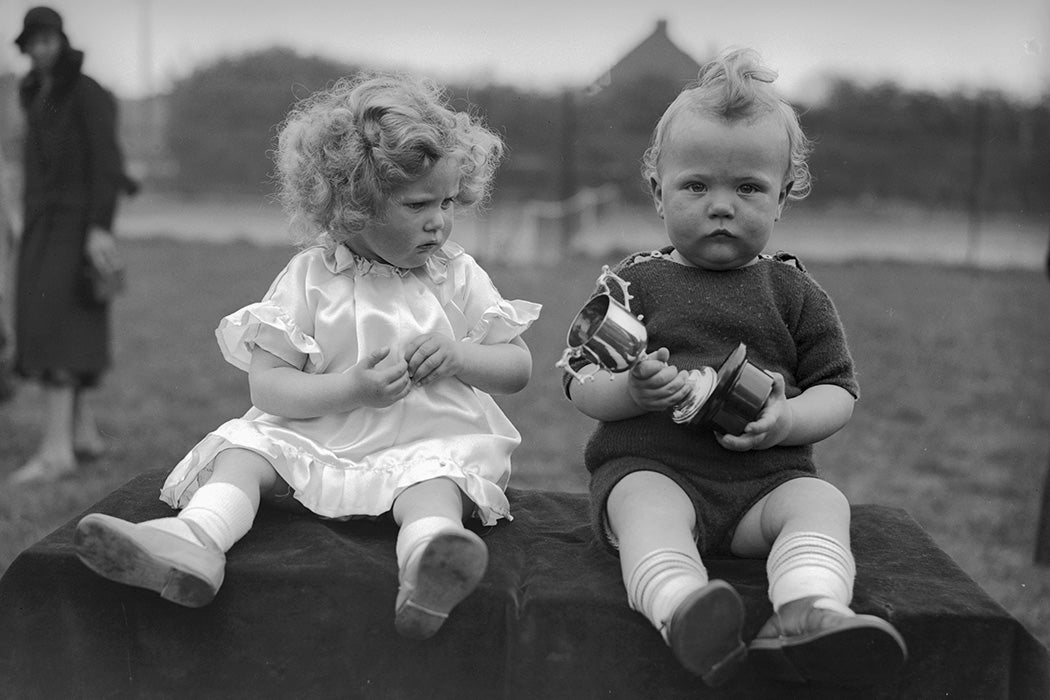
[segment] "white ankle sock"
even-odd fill
[[[666,642],[670,620],[677,608],[690,593],[707,585],[709,580],[706,569],[699,560],[681,551],[670,549],[658,549],[647,554],[635,566],[625,583],[631,608],[643,614],[661,632]]]
[[[796,532],[778,537],[767,559],[767,574],[769,582],[769,596],[775,612],[784,604],[801,598],[820,595],[847,607],[851,599],[855,574],[855,561],[849,549],[832,537],[816,532]]]
[[[208,483],[200,487],[180,513],[178,519],[191,521],[213,540],[222,552],[226,552],[251,529],[256,513],[256,509],[247,495],[239,488],[230,484],[221,483]]]
[[[463,529],[463,522],[440,516],[429,516],[412,521],[400,528],[397,539],[396,546],[397,560],[400,572],[405,572],[410,562],[413,562],[422,553],[424,545],[440,532],[452,529]]]

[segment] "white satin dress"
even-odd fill
[[[521,436],[489,395],[451,377],[420,387],[413,387],[405,398],[386,408],[361,407],[349,412],[308,419],[291,419],[268,414],[253,407],[241,418],[228,421],[209,434],[178,463],[162,485],[161,500],[176,508],[184,507],[200,484],[207,482],[216,454],[231,447],[247,448],[265,457],[294,491],[294,497],[319,516],[340,519],[384,514],[404,488],[431,478],[447,477],[457,484],[476,505],[476,514],[486,526],[510,515],[505,491],[511,471],[510,456]],[[343,245],[330,250],[317,246],[298,253],[278,276],[263,299],[223,318],[215,334],[228,362],[247,371],[253,347],[258,346],[308,373],[344,372],[385,345],[392,349],[384,363],[402,355],[405,343],[421,334],[439,331],[463,342],[490,344],[506,343],[525,331],[539,315],[540,305],[524,300],[504,301],[485,271],[457,245],[448,241],[423,267],[407,270],[359,258]]]

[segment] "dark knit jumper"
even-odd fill
[[[669,363],[684,371],[706,365],[716,368],[740,342],[746,343],[749,361],[763,369],[783,374],[788,399],[817,384],[836,384],[857,397],[859,389],[841,321],[828,294],[798,265],[765,256],[751,266],[727,271],[712,271],[681,265],[670,258],[671,247],[661,251],[631,255],[613,270],[629,284],[630,312],[641,316],[648,333],[648,352],[665,346],[670,352]],[[665,473],[684,487],[696,504],[701,551],[725,551],[738,521],[757,500],[786,480],[815,474],[811,445],[783,446],[738,453],[719,446],[711,429],[674,424],[670,411],[652,412],[624,420],[600,423],[586,446],[585,463],[591,474],[595,525],[601,527],[607,497],[615,483],[629,472],[647,468]]]

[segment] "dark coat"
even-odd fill
[[[94,301],[84,282],[86,236],[91,225],[111,230],[119,188],[123,185],[123,164],[116,137],[116,103],[112,95],[80,70],[84,54],[66,47],[54,68],[50,91],[32,71],[20,83],[20,100],[26,115],[24,154],[24,230],[20,243],[16,303],[16,370],[27,377],[77,377],[81,383],[92,384],[110,364],[108,306]]]

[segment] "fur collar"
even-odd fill
[[[69,92],[81,74],[81,69],[84,58],[84,52],[67,47],[60,54],[52,71],[51,99],[58,100]],[[28,107],[36,97],[43,84],[42,76],[35,71],[30,71],[23,79],[20,85],[20,101],[23,107]]]

